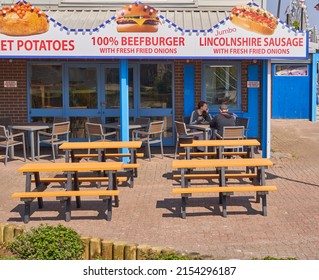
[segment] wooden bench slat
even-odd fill
[[[119,194],[119,190],[81,190],[77,191],[62,191],[46,192],[48,191],[40,192],[21,192],[13,193],[11,197],[14,198],[24,198],[53,197],[61,197],[82,196],[118,196]]]
[[[53,182],[60,183],[65,183],[67,182],[67,178],[65,177],[54,177],[50,178],[49,177],[45,178],[40,178],[40,183],[55,183]],[[108,177],[81,177],[77,179],[80,182],[106,182],[108,181]],[[117,181],[120,182],[125,182],[127,179],[127,177],[119,176],[121,177],[117,177]],[[35,178],[31,179],[31,182],[35,182]],[[75,178],[72,178],[72,182],[74,179]]]
[[[215,156],[218,154],[215,152],[190,152],[190,156],[193,157],[198,157],[211,156]],[[222,152],[222,155],[225,156],[247,156],[247,152],[236,152],[230,151],[232,152]],[[181,152],[180,151],[179,156],[184,157],[186,156],[186,152]]]
[[[203,187],[193,188],[195,187],[187,188],[175,188],[172,190],[173,194],[181,194],[202,193],[212,193],[233,192],[246,192],[269,191],[273,191],[277,190],[277,186],[248,186],[245,185],[241,186],[235,186],[215,187]]]
[[[231,156],[237,156],[235,155],[240,156],[246,156],[247,154],[247,152],[222,152],[222,155]]]
[[[190,156],[215,156],[218,154],[215,152],[190,152]],[[179,156],[183,156],[184,158],[186,156],[186,152],[181,152],[180,151]]]
[[[73,154],[74,158],[97,158],[99,154],[95,153],[90,154],[86,153],[79,153],[77,154]],[[132,155],[129,153],[108,153],[104,155],[106,156],[104,157],[108,158],[123,157],[129,157]],[[140,158],[144,157],[144,153],[136,153],[136,157],[139,158]]]
[[[218,174],[212,173],[214,174],[184,174],[185,178],[188,179],[217,179],[219,178],[219,174]],[[254,173],[228,173],[230,174],[225,174],[225,177],[228,178],[256,178],[258,174]],[[181,174],[173,174],[173,179],[181,179]]]
[[[39,208],[43,208],[43,203],[42,199],[48,197],[56,197],[56,199],[65,202],[65,221],[68,222],[71,220],[71,197],[76,197],[77,208],[81,207],[80,197],[85,196],[91,197],[96,196],[103,200],[104,203],[107,203],[107,220],[111,222],[112,216],[112,197],[115,197],[117,200],[119,195],[119,190],[106,190],[96,189],[94,190],[89,190],[67,191],[64,190],[60,191],[47,191],[41,192],[37,191],[27,192],[18,192],[11,195],[12,198],[20,198],[21,201],[24,201],[24,212],[23,219],[24,223],[28,223],[30,219],[30,210],[32,201],[37,198],[38,200]]]
[[[42,163],[28,163],[19,168],[18,172],[24,173],[45,172],[82,172],[107,170],[108,171],[117,171],[123,168],[123,162],[108,161],[110,162],[70,162]]]
[[[243,186],[233,185],[235,186],[211,187],[202,187],[194,188],[196,187],[184,188],[174,188],[172,191],[173,194],[180,194],[182,202],[181,205],[181,216],[184,220],[186,217],[186,207],[188,196],[195,193],[219,193],[219,203],[221,203],[223,208],[222,212],[222,216],[225,217],[227,216],[227,196],[236,192],[256,192],[256,200],[258,203],[261,197],[262,199],[262,215],[267,217],[267,206],[266,197],[269,191],[273,191],[277,190],[277,186]]]
[[[201,168],[208,168],[231,167],[268,167],[273,165],[273,164],[270,159],[264,158],[239,158],[235,159],[209,159],[205,160],[199,159],[186,160],[188,159],[180,160],[173,160],[172,164],[172,168],[175,169],[179,169],[184,168],[188,169]]]

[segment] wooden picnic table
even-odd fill
[[[226,147],[236,147],[240,146],[247,147],[247,157],[249,158],[253,158],[254,156],[254,148],[260,146],[260,142],[256,139],[244,139],[240,140],[195,140],[191,143],[187,144],[180,144],[180,146],[185,148],[186,152],[186,159],[190,159],[190,149],[193,147],[202,146],[207,147],[211,147],[216,148],[217,152],[217,156],[220,160],[221,159],[223,155],[225,146]]]
[[[194,193],[219,193],[219,203],[223,205],[223,215],[225,218],[227,214],[226,207],[226,196],[236,192],[256,191],[256,202],[260,202],[260,198],[262,198],[263,215],[267,216],[267,211],[266,196],[268,192],[276,190],[276,186],[266,186],[265,173],[265,169],[273,164],[269,159],[263,158],[247,158],[243,159],[239,159],[214,159],[200,160],[196,159],[190,160],[173,160],[172,167],[174,169],[179,169],[181,173],[181,188],[173,188],[173,194],[181,194],[182,202],[181,210],[182,218],[186,218],[186,203],[189,196]],[[253,178],[253,186],[251,186],[240,184],[232,186],[226,184],[227,180],[225,169],[234,167],[244,167],[252,172],[257,173]],[[212,169],[216,169],[217,175],[218,173],[219,187],[207,187],[201,188],[195,187],[191,187],[189,178],[193,177],[191,173],[196,169],[204,169],[208,170],[208,174],[211,175]]]
[[[70,158],[70,154],[71,156],[71,160],[74,161],[74,158],[73,158],[76,150],[93,150],[95,149],[99,151],[99,161],[105,161],[105,158],[102,157],[105,156],[105,150],[110,149],[127,149],[131,150],[130,155],[131,164],[132,163],[136,163],[136,149],[140,148],[142,145],[142,141],[94,141],[92,142],[66,142],[59,146],[59,149],[64,150],[66,153],[66,162],[68,162]]]
[[[29,219],[30,213],[30,204],[32,200],[27,198],[30,197],[30,193],[38,193],[33,198],[38,198],[39,209],[43,207],[43,197],[49,197],[54,195],[54,192],[45,192],[49,181],[47,179],[45,183],[41,182],[41,178],[40,174],[47,172],[54,172],[61,173],[67,177],[65,189],[66,189],[66,193],[65,197],[58,195],[60,197],[66,202],[66,221],[70,221],[71,217],[71,197],[67,193],[69,191],[78,191],[79,196],[76,196],[77,208],[81,206],[80,198],[81,194],[79,180],[79,172],[89,172],[96,171],[100,172],[101,176],[104,176],[104,172],[108,172],[108,191],[117,190],[117,172],[123,168],[123,162],[93,162],[71,163],[67,163],[36,163],[26,164],[19,168],[18,172],[23,172],[26,176],[25,193],[21,193],[15,198],[25,199],[25,209],[24,220],[26,223]],[[35,179],[35,189],[31,190],[32,179],[33,175]],[[111,219],[111,205],[108,205],[110,214],[107,219]],[[116,206],[118,206],[118,196],[116,196]],[[90,195],[87,190],[83,195]],[[104,194],[105,193],[102,189],[100,193]],[[56,178],[52,178],[53,183]],[[88,181],[92,180],[88,177]],[[113,204],[110,201],[108,204]],[[98,191],[94,192],[98,194]]]
[[[71,158],[72,163],[78,158],[96,156],[93,154],[87,154],[77,153],[78,150],[97,150],[98,152],[97,157],[99,162],[105,162],[108,155],[115,157],[129,157],[129,163],[125,164],[124,168],[128,170],[129,174],[130,183],[130,188],[133,188],[134,182],[134,177],[137,177],[138,174],[137,169],[138,166],[137,161],[137,149],[142,146],[142,141],[95,141],[91,142],[65,142],[58,148],[66,152],[65,158],[65,162],[69,162]],[[111,150],[113,149],[129,149],[129,153],[120,153],[110,154],[106,153],[106,150]]]
[[[270,159],[264,158],[241,158],[239,159],[212,159],[202,160],[198,159],[186,160],[173,160],[172,167],[174,169],[180,169],[181,173],[181,181],[182,187],[188,187],[188,182],[185,178],[185,174],[191,172],[195,169],[201,168],[205,168],[211,170],[215,168],[219,175],[219,186],[226,186],[226,182],[225,169],[232,167],[244,167],[249,168],[253,173],[253,169],[257,169],[257,176],[254,181],[255,184],[260,185],[265,185],[265,169],[273,164]]]
[[[77,184],[72,184],[72,175],[78,176],[78,172],[83,171],[104,171],[108,172],[109,176],[108,185],[109,189],[113,189],[115,187],[116,181],[115,182],[111,179],[115,177],[111,175],[117,173],[115,172],[123,168],[123,162],[84,162],[80,163],[34,163],[26,164],[19,168],[18,171],[24,173],[26,176],[26,186],[25,191],[27,192],[31,191],[31,177],[34,173],[36,187],[39,187],[41,183],[40,180],[40,173],[45,172],[58,172],[63,173],[67,175],[67,180],[66,189],[70,190],[78,188]]]

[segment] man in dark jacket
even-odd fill
[[[210,126],[212,129],[216,129],[218,134],[222,136],[223,134],[223,127],[226,126],[235,126],[235,118],[234,114],[228,112],[228,106],[225,104],[221,104],[219,109],[220,113],[219,114],[214,116],[210,124]]]

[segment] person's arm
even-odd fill
[[[197,115],[196,110],[192,112],[190,120],[190,124],[196,124],[197,122]]]

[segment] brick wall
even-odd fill
[[[12,59],[1,59],[0,62],[0,112],[0,116],[12,116],[13,122],[17,123],[26,122],[27,120],[27,85],[26,76],[27,78],[26,60]],[[4,88],[4,81],[17,81],[17,87],[11,88]]]

